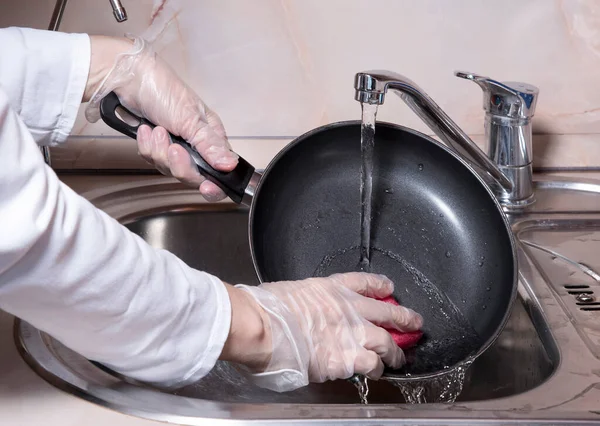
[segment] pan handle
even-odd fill
[[[237,203],[243,202],[252,177],[256,174],[254,167],[241,157],[239,157],[237,165],[235,169],[229,172],[224,172],[216,170],[208,164],[196,150],[190,144],[180,137],[169,133],[171,142],[182,146],[189,154],[196,165],[198,170],[202,175],[222,189],[231,200]],[[100,104],[100,114],[104,122],[110,127],[131,138],[136,139],[138,128],[144,124],[152,128],[156,127],[153,123],[132,113],[121,104],[119,99],[114,92],[110,92],[107,96],[103,98]],[[130,116],[137,122],[133,125],[126,122],[117,115],[117,110],[121,111]]]

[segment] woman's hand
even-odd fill
[[[327,278],[312,278],[301,281],[266,283],[256,287],[240,285],[229,289],[232,302],[232,322],[230,335],[220,359],[237,362],[245,365],[252,380],[259,386],[278,391],[290,391],[314,382],[348,378],[357,372],[375,380],[381,376],[385,364],[396,369],[405,363],[404,353],[394,342],[391,336],[383,327],[403,331],[416,331],[422,327],[422,317],[410,309],[385,303],[373,298],[384,298],[392,294],[393,284],[387,277],[363,273],[335,274]]]
[[[151,48],[147,42],[139,38],[132,41],[118,38],[91,36],[92,54],[89,77],[83,101],[89,101],[85,116],[93,123],[99,119],[99,103],[109,92],[114,91],[126,108],[159,126],[152,130],[147,126],[141,126],[138,131],[138,148],[140,155],[165,175],[171,175],[185,183],[199,188],[204,197],[212,202],[225,198],[225,194],[214,184],[204,179],[193,164],[190,155],[180,146],[170,143],[167,131],[181,137],[190,143],[211,166],[220,171],[230,171],[236,168],[238,157],[232,152],[221,120],[176,74]]]

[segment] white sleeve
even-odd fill
[[[47,332],[75,351],[133,378],[167,387],[178,386],[192,382],[207,374],[218,359],[229,332],[231,309],[226,289],[220,280],[206,273],[192,269],[171,253],[150,247],[144,241],[64,185],[44,162],[29,130],[12,106],[13,102],[6,94],[3,80],[0,84],[0,307]],[[67,81],[49,81],[45,85],[58,86],[66,82],[61,91],[55,88],[53,102],[61,103],[64,112],[74,109],[75,99],[81,99],[82,87],[77,95]],[[47,103],[41,96],[34,96],[30,87],[20,87],[21,92],[31,94],[37,102]],[[44,84],[35,75],[20,82],[36,81],[41,88]],[[82,76],[72,76],[75,83]],[[29,108],[24,102],[22,111]],[[43,97],[49,93],[42,89]]]
[[[70,34],[24,28],[0,28],[0,82],[8,96],[11,105],[25,124],[36,142],[40,145],[55,145],[66,141],[75,121],[87,80],[90,62],[90,43],[89,36],[85,34]]]

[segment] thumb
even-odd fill
[[[190,142],[203,158],[214,168],[218,170],[227,172],[233,170],[237,165],[239,156],[231,150],[224,127],[218,115],[211,110],[207,108],[206,115],[206,121],[200,121],[198,129]]]

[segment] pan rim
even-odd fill
[[[380,379],[398,381],[416,381],[443,376],[466,364],[470,365],[495,342],[504,329],[512,311],[518,291],[518,265],[517,246],[510,222],[499,201],[490,187],[469,161],[465,159],[453,149],[423,133],[398,124],[384,121],[376,121],[376,127],[381,125],[403,131],[423,138],[425,142],[431,143],[448,153],[471,173],[479,182],[482,187],[486,190],[503,222],[509,239],[512,253],[513,277],[512,287],[507,309],[496,330],[484,343],[476,353],[461,361],[441,370],[429,373],[405,375],[393,375],[385,372]],[[251,255],[254,268],[260,283],[265,282],[257,262],[253,236],[255,204],[260,197],[261,189],[265,180],[278,161],[293,148],[315,134],[331,129],[342,127],[360,125],[362,120],[344,120],[323,125],[313,129],[295,138],[276,154],[264,170],[254,193],[250,208],[248,224],[248,236]]]

